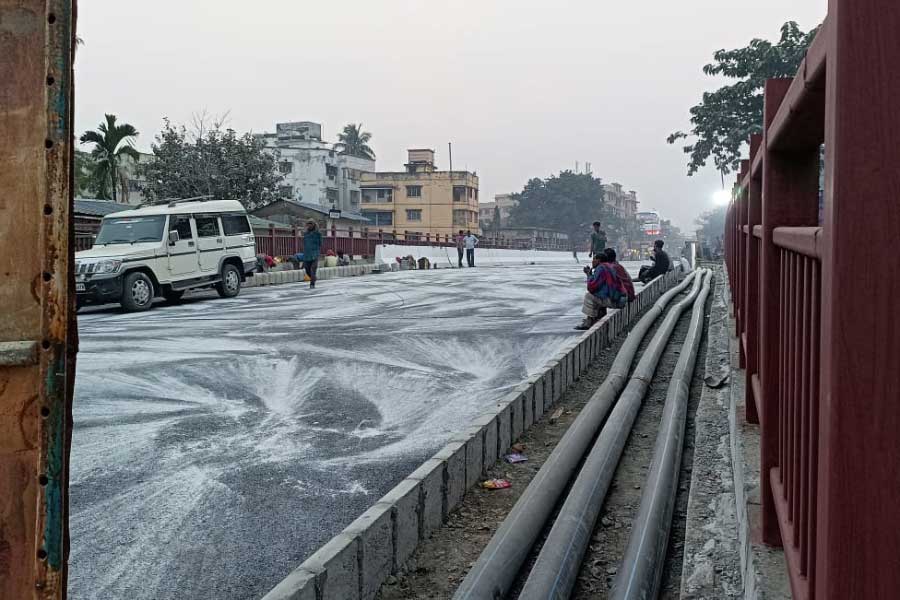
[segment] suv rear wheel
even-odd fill
[[[122,306],[128,311],[143,311],[151,308],[155,292],[152,280],[143,272],[138,271],[126,274],[123,285],[123,293],[121,301]]]
[[[221,281],[215,285],[215,289],[221,297],[226,298],[234,297],[239,294],[241,287],[241,278],[239,270],[232,264],[225,264],[222,269],[221,276]]]

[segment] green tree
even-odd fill
[[[604,192],[601,180],[589,174],[578,174],[567,170],[546,179],[534,178],[528,181],[522,192],[513,196],[518,202],[512,208],[510,214],[511,225],[519,227],[540,227],[567,233],[574,249],[581,246],[589,237],[590,223],[604,215]]]
[[[362,123],[358,124],[350,124],[345,126],[343,130],[338,136],[338,142],[334,147],[342,154],[374,160],[375,154],[368,144],[372,138],[371,133],[362,130]]]
[[[693,175],[711,159],[722,177],[738,168],[742,149],[751,134],[761,132],[763,113],[763,88],[766,80],[770,78],[794,76],[817,29],[804,33],[795,21],[782,25],[780,40],[776,43],[761,39],[753,39],[747,47],[730,50],[721,49],[714,53],[714,62],[703,66],[704,73],[711,76],[722,76],[739,81],[704,94],[701,103],[690,109],[692,129],[688,132],[676,131],[667,138],[668,143],[673,144],[682,139],[694,140],[681,148],[689,156],[688,175]]]
[[[501,211],[499,205],[495,205],[493,212],[492,230],[496,231],[500,230],[502,226],[501,217]]]
[[[75,195],[79,197],[92,196],[96,196],[94,189],[94,182],[92,177],[93,169],[93,162],[90,153],[75,149],[74,154],[74,171]]]
[[[117,124],[117,116],[110,114],[105,114],[106,122],[100,124],[96,130],[85,131],[79,139],[82,144],[92,143],[94,146],[91,152],[93,186],[98,198],[117,200],[117,188],[120,181],[119,165],[123,156],[131,157],[135,162],[139,161],[140,154],[133,146],[134,138],[139,135],[137,130],[131,125],[126,123]]]
[[[184,198],[209,195],[217,199],[236,199],[242,202],[249,211],[277,198],[277,187],[282,178],[277,169],[277,152],[268,151],[263,141],[254,137],[249,133],[239,135],[231,128],[224,129],[221,121],[209,124],[201,116],[192,134],[183,126],[173,126],[168,119],[164,119],[164,128],[156,137],[152,149],[155,159],[141,167],[147,181],[144,193],[149,199]]]

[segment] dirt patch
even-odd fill
[[[529,460],[515,465],[498,462],[488,472],[487,478],[506,478],[513,484],[509,489],[489,491],[480,488],[470,489],[458,510],[449,517],[448,522],[429,539],[421,543],[405,574],[390,578],[382,588],[377,598],[381,600],[445,600],[450,598],[508,513],[607,374],[626,336],[622,334],[615,341],[566,392],[560,402],[519,439]]]

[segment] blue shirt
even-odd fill
[[[320,254],[322,242],[322,236],[320,232],[316,230],[317,231],[306,231],[303,236],[304,244],[303,253],[304,261],[309,262],[318,260]]]

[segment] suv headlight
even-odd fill
[[[113,273],[119,270],[119,269],[123,261],[119,260],[111,259],[113,260],[105,260],[99,261],[96,265],[94,272],[102,274]]]

